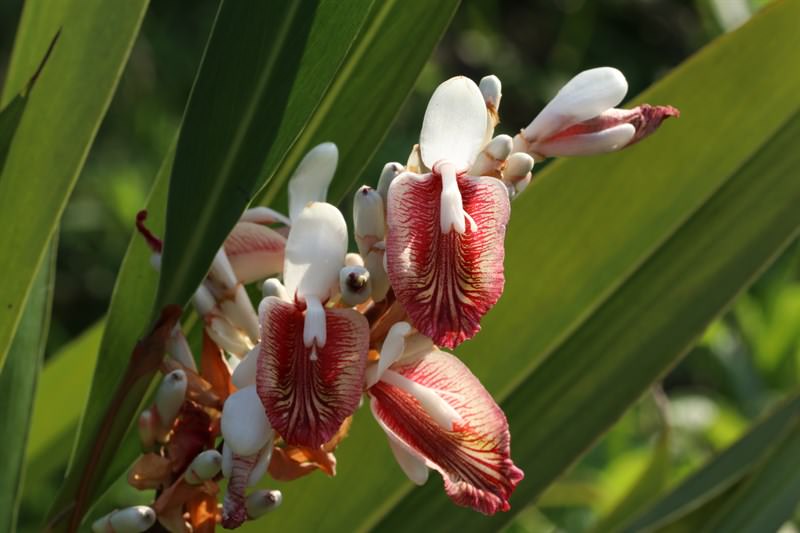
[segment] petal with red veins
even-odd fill
[[[503,242],[510,211],[508,193],[501,181],[493,178],[461,176],[457,178],[464,209],[478,225],[475,232],[468,223],[463,234],[453,231],[442,233],[440,226],[440,200],[442,180],[434,174],[419,176],[408,173],[395,179],[390,189],[387,219],[388,230],[386,244],[388,275],[395,294],[409,315],[414,326],[438,345],[452,348],[473,336],[480,328],[480,319],[497,301],[502,293],[504,284],[503,264],[504,254]]]
[[[303,339],[304,313],[298,306],[270,296],[262,302],[259,312],[262,318],[263,335],[256,379],[258,393],[273,427],[287,443],[317,448],[324,444],[336,434],[345,419],[353,413],[358,406],[362,390],[369,340],[369,328],[367,320],[353,309],[325,309],[326,341],[323,347],[316,346],[317,360],[311,360],[311,348],[306,347]]]
[[[280,273],[283,267],[286,238],[282,235],[269,227],[251,222],[240,222],[235,225],[233,230],[224,243],[224,249],[236,276],[239,281],[246,284]]]
[[[235,529],[241,526],[248,518],[246,507],[246,495],[245,493],[250,475],[260,457],[257,453],[249,456],[244,456],[233,454],[228,484],[223,503],[222,522],[222,526],[227,529]]]
[[[428,413],[414,396],[405,390],[381,381],[369,389],[373,413],[390,436],[396,438],[412,452],[424,460],[427,466],[440,472],[443,478],[446,493],[458,505],[470,507],[486,515],[510,509],[508,500],[524,473],[514,465],[510,457],[510,439],[507,421],[503,412],[473,374],[454,356],[434,348],[423,355],[408,360],[404,359],[392,366],[392,370],[423,387],[433,390],[461,416],[463,423],[455,425],[452,431],[447,431]]]

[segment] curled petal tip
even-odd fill
[[[327,190],[335,172],[338,161],[338,150],[335,144],[330,141],[316,146],[308,152],[298,166],[289,183],[289,217],[293,222],[306,205],[312,202],[324,202],[327,195]]]

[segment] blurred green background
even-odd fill
[[[625,515],[627,509],[662,492],[738,436],[750,422],[800,381],[800,251],[796,242],[748,292],[740,296],[729,313],[709,328],[701,343],[664,379],[663,386],[640,400],[565,478],[549,490],[536,507],[523,512],[510,529],[522,532],[604,530]],[[476,79],[493,72],[504,83],[501,130],[507,133],[526,124],[565,81],[582,69],[607,64],[621,69],[629,79],[630,95],[635,95],[718,35],[736,28],[766,2],[741,0],[546,0],[529,1],[466,1],[424,71],[383,146],[361,180],[373,184],[384,161],[404,160],[415,139],[427,99],[436,85],[454,74],[464,74]],[[53,319],[46,353],[48,358],[103,316],[133,224],[181,116],[218,3],[208,0],[152,2],[116,95],[61,223]],[[8,60],[22,4],[21,0],[7,0],[0,4],[0,84]],[[53,487],[41,487],[41,509],[27,501],[23,508],[22,529],[35,528],[34,518],[43,514],[59,480],[53,478]]]

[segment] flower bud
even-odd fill
[[[494,75],[489,75],[482,78],[479,83],[479,88],[484,98],[487,108],[495,111],[495,113],[498,111],[502,95],[501,89],[502,85],[498,77]]]
[[[156,436],[158,432],[155,426],[155,420],[150,409],[145,409],[140,415],[138,422],[138,428],[140,440],[144,448],[149,449],[155,444]]]
[[[490,176],[499,177],[501,166],[510,155],[513,145],[512,137],[503,134],[497,136],[489,142],[477,156],[469,172],[473,176]]]
[[[265,413],[263,405],[254,386],[249,386],[238,391],[228,397],[224,405],[221,421],[221,432],[223,437],[233,453],[244,456],[250,456],[259,452],[271,437],[273,432]]]
[[[247,293],[242,284],[237,284],[233,299],[227,298],[220,301],[220,309],[222,314],[231,324],[236,326],[246,333],[252,343],[256,343],[260,337],[259,329],[258,318]]]
[[[231,377],[233,385],[238,389],[242,389],[251,385],[255,385],[256,381],[257,365],[261,347],[259,342],[253,349],[249,351],[234,369]]]
[[[192,485],[198,485],[204,481],[213,479],[220,471],[222,464],[222,455],[216,450],[206,450],[197,455],[190,464],[185,473],[184,478],[186,482]]]
[[[365,259],[365,266],[370,273],[371,295],[372,299],[376,302],[382,301],[388,292],[390,285],[385,263],[385,242],[379,242],[374,246],[372,250]]]
[[[183,370],[177,369],[166,375],[163,380],[157,391],[155,399],[155,405],[160,421],[162,429],[167,430],[171,427],[180,410],[185,398],[188,382],[186,374]]]
[[[383,200],[377,191],[367,186],[363,186],[355,193],[353,205],[353,214],[355,238],[360,253],[364,258],[376,242],[383,240],[385,233],[385,217]]]
[[[228,290],[234,289],[238,283],[232,266],[228,258],[223,249],[220,249],[215,256],[208,274],[208,278],[213,282]]]
[[[264,298],[272,296],[277,297],[285,301],[291,301],[288,292],[282,283],[276,278],[270,278],[265,280],[262,286],[262,295]]]
[[[348,253],[345,257],[345,266],[347,267],[364,266],[364,261],[360,254],[356,253]]]
[[[252,519],[256,519],[262,516],[268,512],[278,507],[282,501],[282,493],[277,490],[260,490],[254,492],[248,496],[246,506],[248,518]]]
[[[152,508],[145,506],[135,506],[115,511],[93,522],[92,529],[93,533],[139,533],[147,530],[155,524],[156,518],[156,513]]]
[[[338,161],[338,150],[336,145],[330,141],[318,145],[311,149],[303,158],[289,181],[288,187],[289,197],[289,217],[293,222],[310,202],[324,202],[326,198],[328,187],[333,177]]]
[[[179,324],[175,325],[167,341],[166,350],[172,357],[182,365],[191,370],[196,371],[197,369],[193,354],[187,340],[182,331]]]
[[[344,267],[340,272],[339,283],[342,301],[347,306],[352,307],[365,302],[370,298],[371,292],[370,273],[364,266],[355,266],[353,267]]]
[[[383,201],[384,205],[386,205],[388,200],[388,191],[391,184],[395,177],[397,177],[403,170],[403,166],[397,162],[389,162],[383,168],[378,183],[377,190]]]

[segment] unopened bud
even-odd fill
[[[499,107],[502,95],[501,91],[502,87],[501,82],[497,76],[493,75],[489,75],[482,78],[479,83],[479,88],[482,94],[487,107],[496,111],[499,110]]]
[[[284,301],[291,301],[288,292],[283,284],[277,278],[270,278],[265,280],[262,286],[262,295],[264,298],[272,296],[277,297]]]
[[[517,152],[508,157],[503,174],[503,181],[509,184],[515,184],[520,181],[525,179],[530,173],[534,165],[534,159],[528,154],[521,152]]]
[[[188,382],[186,374],[183,370],[177,369],[166,375],[158,389],[155,400],[155,404],[161,424],[162,429],[169,429],[177,416],[184,401]]]
[[[155,420],[150,409],[147,409],[141,413],[138,422],[138,427],[140,439],[142,444],[145,449],[149,449],[155,444],[157,432],[155,425]]]
[[[216,306],[216,301],[212,293],[209,289],[205,282],[198,287],[193,296],[193,302],[198,313],[204,317],[213,312]]]
[[[219,316],[213,316],[206,326],[206,331],[215,343],[220,347],[229,352],[241,357],[251,349],[253,345],[244,333],[230,323],[226,318]]]
[[[340,270],[339,283],[342,300],[346,305],[352,307],[365,302],[370,298],[371,292],[370,273],[364,266],[356,266],[354,267],[345,267]]]
[[[405,168],[410,172],[416,173],[418,174],[423,173],[429,170],[422,161],[421,152],[419,144],[415,144],[408,158]]]
[[[238,327],[245,332],[253,344],[259,340],[259,330],[258,317],[254,309],[247,293],[242,284],[237,284],[233,299],[223,299],[220,305],[222,313],[228,320],[232,324]]]
[[[365,257],[365,266],[370,273],[371,295],[372,299],[376,302],[382,301],[386,296],[390,287],[388,276],[385,263],[385,242],[380,242],[375,245],[373,250]]]
[[[364,258],[375,243],[384,239],[385,229],[385,220],[383,200],[377,191],[367,186],[363,186],[355,192],[353,207],[353,215],[356,240],[360,253]]]
[[[289,218],[281,213],[264,206],[258,206],[247,209],[240,218],[240,222],[251,222],[264,225],[278,223],[282,223],[290,227],[291,223]]]
[[[488,143],[478,155],[470,169],[469,174],[475,176],[490,176],[499,177],[501,167],[512,151],[513,142],[510,136],[503,134],[497,136]]]
[[[238,282],[231,264],[223,249],[220,249],[215,256],[210,270],[208,276],[211,280],[228,290],[234,289]]]
[[[260,490],[254,492],[247,497],[246,508],[249,519],[253,520],[258,518],[270,511],[278,507],[282,501],[282,493],[277,490]]]
[[[364,266],[364,261],[360,254],[356,253],[346,253],[344,264],[348,267],[360,266]]]
[[[197,455],[193,460],[187,469],[184,475],[185,481],[192,485],[196,485],[213,478],[219,473],[222,465],[222,455],[216,450],[206,450]]]
[[[395,177],[396,177],[403,171],[403,166],[397,162],[390,162],[384,166],[379,179],[377,187],[377,190],[381,197],[385,205],[387,205],[388,197],[388,191],[391,184]]]
[[[513,186],[514,187],[515,195],[522,193],[532,181],[532,175],[529,173],[526,177],[521,180],[517,181]]]
[[[92,526],[92,532],[97,533],[137,533],[145,531],[152,527],[155,523],[156,519],[156,513],[152,508],[145,506],[135,506],[115,511],[95,521]]]
[[[179,324],[175,325],[167,341],[166,350],[171,356],[183,366],[195,371],[197,370],[195,361],[188,342],[181,329]]]
[[[244,456],[250,456],[259,452],[272,437],[273,431],[266,416],[263,405],[254,386],[249,386],[238,391],[228,397],[224,405],[221,421],[221,432],[227,445],[229,445],[233,453]]]

